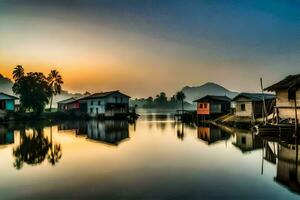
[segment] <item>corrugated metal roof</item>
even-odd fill
[[[102,98],[106,97],[115,93],[120,93],[120,94],[125,96],[129,98],[130,98],[129,96],[122,93],[117,90],[116,91],[112,91],[106,92],[95,93],[86,97],[85,97],[80,100],[91,99]]]
[[[76,101],[81,99],[82,98],[84,97],[72,97],[58,102],[57,103],[63,104],[67,104],[72,103]]]
[[[275,99],[275,95],[271,94],[254,93],[253,93],[241,93],[239,94],[231,100],[235,101],[238,98],[243,97],[247,98],[253,101],[263,101],[263,97],[266,100],[270,100]]]
[[[7,99],[19,99],[19,98],[11,95],[5,94],[7,93],[0,92],[0,95],[4,95],[5,96],[9,98]]]
[[[225,96],[208,95],[207,95],[203,97],[194,101],[195,102],[200,102],[206,99],[217,101],[219,101],[230,102],[231,100],[229,97]]]
[[[265,89],[265,90],[270,91],[274,91],[282,89],[296,89],[300,88],[300,74],[296,74],[298,75],[290,75],[288,76],[284,79],[275,84],[272,85],[266,88]]]

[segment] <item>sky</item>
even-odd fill
[[[184,0],[28,0],[0,0],[0,73],[11,78],[11,73],[15,65],[22,65],[26,71],[40,71],[47,74],[51,69],[58,69],[64,79],[64,89],[74,92],[82,92],[86,91],[95,92],[118,89],[134,97],[143,97],[152,96],[164,90],[169,96],[187,85],[196,86],[209,82],[215,82],[229,89],[237,91],[254,92],[260,90],[259,78],[262,77],[266,86],[280,80],[290,74],[300,73],[300,2],[296,0]]]

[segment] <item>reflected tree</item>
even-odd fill
[[[180,130],[178,125],[177,128],[178,126],[177,131],[177,138],[183,140],[184,138],[184,125],[185,124],[181,123],[181,128]]]
[[[33,134],[26,134],[25,130],[20,131],[20,136],[21,142],[20,140],[20,145],[13,149],[13,155],[15,156],[15,160],[14,165],[17,169],[21,169],[23,165],[24,162],[30,165],[36,165],[42,163],[45,159],[47,155],[50,145],[49,139],[45,137],[44,136],[42,129],[36,129],[38,130],[33,130]]]
[[[54,166],[61,158],[62,156],[62,149],[60,144],[54,144],[53,141],[52,126],[50,128],[50,151],[47,157],[49,163]]]
[[[24,163],[26,163],[29,165],[35,165],[40,164],[47,158],[48,162],[52,165],[54,165],[61,159],[62,155],[62,149],[60,144],[53,144],[52,128],[51,126],[50,133],[50,139],[44,135],[43,128],[33,129],[33,133],[26,133],[25,129],[20,131],[20,145],[13,149],[13,156],[15,157],[14,166],[18,170],[22,168]]]

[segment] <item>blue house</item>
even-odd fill
[[[15,100],[18,99],[17,97],[6,94],[2,92],[0,92],[0,110],[11,111],[15,111]]]

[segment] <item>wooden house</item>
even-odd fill
[[[118,91],[109,91],[111,92],[106,92],[96,93],[80,99],[80,111],[84,113],[87,113],[89,116],[94,117],[99,116],[112,117],[120,115],[128,114],[129,110],[129,101],[130,97]]]
[[[219,115],[226,114],[230,112],[230,104],[231,100],[229,97],[225,96],[220,96],[208,95],[194,101],[195,102],[197,102],[197,115],[208,116]]]
[[[80,97],[72,97],[68,99],[67,99],[57,102],[57,110],[60,111],[66,111],[79,110],[80,108],[80,101],[79,103]]]
[[[267,91],[274,91],[276,94],[276,102],[275,111],[277,116],[281,119],[295,119],[295,107],[297,111],[297,116],[300,116],[300,74],[297,75],[292,75],[288,76],[284,79],[275,84],[270,86],[265,89]]]
[[[9,95],[2,92],[0,92],[0,110],[5,111],[15,111],[15,102],[18,98],[14,96]]]
[[[249,117],[253,119],[260,117],[262,117],[263,109],[263,101],[265,101],[266,108],[267,112],[267,114],[271,114],[273,111],[275,103],[275,95],[270,94],[254,93],[241,93],[232,99],[235,105],[235,115],[239,117]]]

